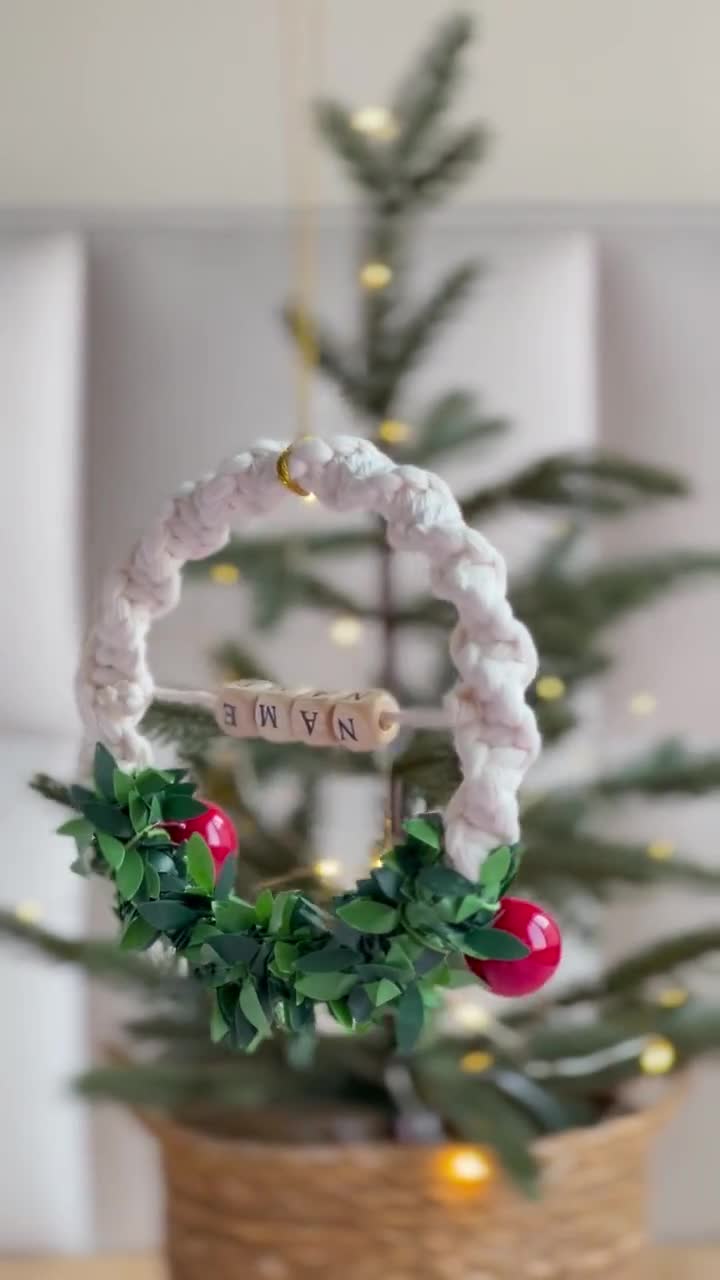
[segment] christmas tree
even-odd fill
[[[663,1074],[720,1045],[720,1007],[688,992],[683,970],[720,947],[720,929],[706,928],[665,938],[575,986],[552,987],[540,1000],[491,1014],[473,1006],[472,1026],[449,1025],[441,1007],[413,1052],[398,1055],[391,1028],[380,1024],[364,1036],[292,1034],[262,1041],[250,1057],[224,1038],[209,1039],[207,991],[170,962],[158,964],[106,942],[69,941],[7,914],[2,932],[108,981],[137,987],[149,1005],[128,1029],[134,1040],[152,1048],[90,1071],[78,1084],[86,1095],[160,1107],[215,1132],[308,1141],[354,1135],[426,1140],[452,1136],[489,1145],[523,1186],[533,1188],[536,1170],[532,1144],[542,1134],[601,1121],[619,1105],[619,1086],[643,1074]],[[494,442],[510,425],[484,415],[473,390],[452,388],[406,422],[409,382],[417,363],[479,282],[480,263],[461,262],[418,303],[411,290],[413,229],[484,156],[487,138],[480,126],[455,127],[447,119],[472,24],[462,16],[444,22],[386,110],[355,111],[324,101],[316,112],[320,131],[357,189],[363,212],[357,289],[361,305],[359,331],[346,341],[293,298],[284,319],[301,358],[334,386],[365,433],[400,462],[436,468]],[[542,664],[531,693],[547,749],[562,742],[580,721],[578,694],[608,669],[607,629],[685,579],[719,569],[719,553],[675,551],[600,564],[582,559],[582,548],[595,522],[686,493],[683,479],[658,468],[596,450],[550,455],[486,487],[460,495],[465,519],[479,525],[514,507],[560,512],[564,525],[511,583],[511,604],[537,641]],[[316,852],[320,787],[333,772],[380,773],[392,799],[377,814],[378,848],[367,853],[371,866],[408,812],[442,806],[460,780],[448,732],[424,730],[404,739],[388,764],[370,755],[225,738],[208,710],[162,699],[148,709],[143,729],[174,750],[206,796],[233,815],[240,834],[236,892],[253,901],[260,890],[297,889],[322,906],[333,896],[333,869]],[[430,596],[401,593],[381,528],[371,525],[297,535],[238,538],[194,571],[252,592],[256,628],[273,628],[298,607],[326,614],[345,632],[366,620],[377,625],[381,639],[376,680],[408,706],[439,701],[453,679],[446,652],[453,611]],[[613,894],[666,883],[716,890],[720,875],[685,854],[603,832],[603,811],[628,799],[706,793],[720,785],[720,753],[701,755],[672,740],[587,780],[533,793],[532,780],[524,796],[522,887],[574,926],[585,902],[612,901]],[[325,570],[359,554],[376,563],[377,590],[370,600],[358,598]],[[223,679],[278,679],[254,654],[229,641],[215,655]],[[419,690],[406,676],[403,655],[408,635],[431,636],[439,659]],[[297,802],[279,823],[268,815],[267,787],[288,773],[297,778]],[[82,797],[57,781],[39,776],[35,788],[65,806],[82,807]],[[457,969],[447,978],[451,986],[475,979]],[[152,935],[139,929],[135,942],[143,946]]]

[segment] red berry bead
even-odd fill
[[[503,897],[492,925],[511,934],[530,948],[528,956],[514,960],[494,960],[465,956],[466,964],[488,987],[493,993],[500,996],[515,997],[528,995],[541,989],[555,973],[561,960],[562,944],[560,931],[554,919],[543,909],[531,902],[513,897]]]
[[[201,798],[199,802],[206,805],[205,811],[200,815],[181,821],[170,821],[160,824],[168,833],[174,844],[182,843],[195,833],[200,834],[207,844],[213,859],[217,874],[227,858],[238,853],[238,838],[234,824],[225,812],[218,806]]]

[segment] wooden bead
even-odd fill
[[[385,715],[399,711],[399,703],[388,691],[376,689],[355,693],[349,698],[343,697],[333,705],[331,722],[336,744],[352,751],[370,751],[386,746],[394,740],[399,731],[399,723],[395,720],[386,725],[382,723]]]
[[[269,690],[260,693],[255,702],[255,717],[256,735],[268,740],[278,742],[290,742],[295,737],[291,728],[291,708],[296,695],[293,691],[271,686]]]
[[[225,684],[220,692],[215,709],[216,720],[226,734],[236,738],[256,738],[258,734],[255,718],[255,707],[257,699],[261,692],[275,688],[270,681],[243,680]]]
[[[324,747],[337,745],[332,726],[332,716],[333,708],[338,699],[352,696],[349,691],[331,693],[322,690],[305,692],[295,697],[291,707],[290,722],[293,739],[312,747]]]

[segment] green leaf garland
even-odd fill
[[[249,1053],[276,1030],[304,1036],[314,1031],[316,1005],[326,1004],[335,1020],[349,1032],[393,1021],[399,1052],[409,1053],[423,1034],[426,1011],[437,1003],[439,990],[456,979],[465,955],[511,961],[528,954],[524,944],[492,924],[501,898],[517,872],[519,849],[502,846],[488,856],[475,883],[444,863],[442,818],[433,812],[408,820],[402,838],[352,891],[337,896],[325,911],[297,891],[263,889],[253,904],[233,893],[235,859],[228,859],[218,877],[211,852],[198,832],[176,845],[167,824],[182,822],[205,811],[182,770],[143,769],[132,773],[121,771],[105,747],[97,747],[93,790],[72,786],[68,794],[79,814],[60,829],[75,841],[79,854],[74,866],[82,875],[92,871],[114,881],[123,950],[144,951],[158,941],[185,961],[193,978],[211,994],[210,1037]]]

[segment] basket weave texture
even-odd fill
[[[537,1147],[543,1167],[543,1193],[538,1203],[525,1200],[499,1171],[483,1185],[458,1184],[447,1177],[448,1147],[407,1146],[390,1143],[294,1146],[220,1139],[173,1125],[152,1125],[161,1144],[166,1182],[168,1258],[173,1280],[336,1280],[575,1280],[612,1275],[613,1280],[630,1280],[638,1275],[645,1244],[645,1175],[649,1144],[664,1108],[654,1109],[543,1140]]]

